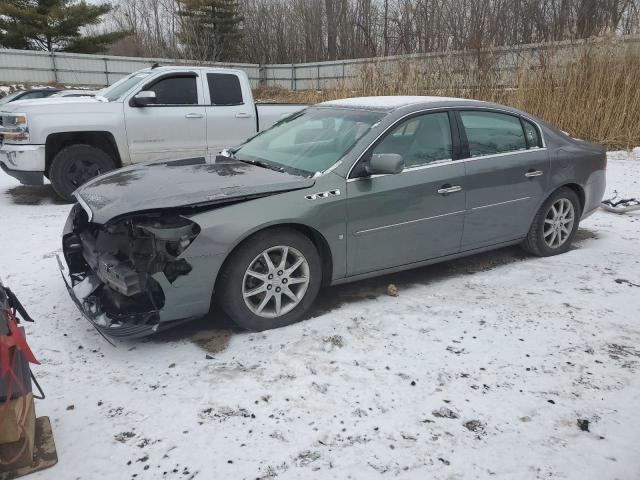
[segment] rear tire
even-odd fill
[[[232,252],[226,261],[216,283],[216,301],[234,322],[248,330],[261,331],[289,325],[301,321],[317,296],[322,283],[322,266],[318,251],[310,239],[298,231],[285,228],[273,228],[256,234],[243,242]]]
[[[550,195],[537,212],[527,236],[522,244],[523,249],[532,254],[539,256],[550,256],[560,254],[568,251],[577,231],[582,211],[580,201],[576,193],[568,187],[562,187]]]
[[[64,148],[57,153],[53,159],[49,173],[49,178],[55,192],[59,197],[68,202],[73,202],[74,200],[71,194],[84,183],[93,178],[116,168],[116,164],[112,157],[104,151],[91,145],[85,144],[76,144]]]

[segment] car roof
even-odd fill
[[[371,96],[367,97],[357,97],[334,100],[323,102],[318,105],[323,106],[372,109],[381,110],[391,110],[407,106],[416,105],[456,102],[473,102],[484,103],[484,102],[466,99],[452,97],[434,96]]]

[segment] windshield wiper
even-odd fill
[[[231,158],[238,161],[258,166],[264,168],[274,170],[280,172],[285,172],[285,169],[282,167],[276,166],[272,164],[264,162],[265,161],[256,160],[242,159],[235,156],[235,154],[230,152]]]

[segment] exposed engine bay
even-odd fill
[[[192,267],[181,255],[200,233],[200,227],[195,223],[177,214],[153,213],[128,216],[103,225],[89,222],[87,213],[77,203],[69,218],[63,238],[63,249],[71,285],[83,311],[91,315],[94,322],[104,327],[115,327],[125,323],[151,326],[159,322],[158,312],[164,307],[165,295],[157,275],[163,275],[170,284],[192,271]]]

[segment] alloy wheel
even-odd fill
[[[245,272],[243,280],[242,291],[244,302],[251,312],[258,316],[265,318],[275,318],[286,314],[292,310],[302,301],[308,288],[310,279],[310,269],[307,260],[299,250],[289,246],[275,246],[267,249],[254,258]]]
[[[545,215],[543,234],[544,240],[547,246],[551,248],[558,248],[565,244],[572,232],[575,220],[575,210],[571,201],[566,198],[560,198],[553,203]]]

